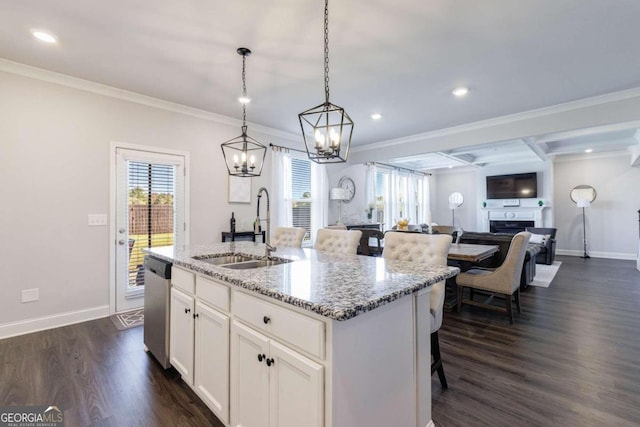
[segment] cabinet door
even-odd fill
[[[229,317],[196,300],[195,341],[195,387],[200,396],[224,424],[228,424],[229,406]]]
[[[231,426],[236,427],[264,427],[268,424],[269,397],[268,368],[266,362],[268,354],[268,338],[239,323],[234,321],[232,325],[231,366]]]
[[[322,427],[324,418],[323,377],[323,367],[292,350],[276,342],[270,341],[270,364],[269,368],[270,390],[270,420],[269,427]]]
[[[170,361],[176,370],[181,374],[184,381],[190,385],[193,385],[194,319],[194,298],[172,287],[171,292],[170,344]]]

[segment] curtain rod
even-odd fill
[[[432,174],[427,172],[417,171],[411,169],[405,168],[400,167],[388,164],[377,162],[369,162],[371,163],[367,163],[367,165],[379,165],[387,168],[392,169],[403,171],[406,171],[410,173],[421,174],[425,176],[432,176]]]
[[[269,146],[273,148],[272,149],[284,150],[288,152],[289,151],[294,151],[304,153],[305,153],[306,155],[307,151],[298,149],[281,146],[270,143]]]

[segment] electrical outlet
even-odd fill
[[[39,288],[35,288],[31,289],[21,290],[21,302],[24,303],[38,301],[39,299]]]
[[[107,214],[89,214],[88,217],[88,225],[91,226],[101,226],[108,225],[108,223]]]

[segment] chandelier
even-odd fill
[[[354,123],[344,109],[329,102],[329,56],[328,33],[328,0],[325,0],[324,21],[324,75],[325,97],[324,103],[298,114],[304,141],[309,159],[317,163],[333,163],[346,162],[348,156]]]
[[[238,98],[242,105],[243,112],[242,127],[242,135],[223,143],[221,146],[229,175],[241,177],[245,177],[260,176],[266,154],[266,146],[247,135],[246,114],[246,105],[250,100],[247,95],[246,84],[246,57],[250,55],[251,51],[247,48],[242,47],[237,49],[237,53],[242,56],[242,96]]]

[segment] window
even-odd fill
[[[144,284],[143,270],[141,268],[145,254],[142,249],[146,248],[173,245],[175,216],[174,207],[174,165],[168,165],[129,161],[128,166],[128,207],[129,215],[128,219],[129,229],[129,278],[130,286],[140,286]]]
[[[407,218],[411,224],[418,224],[429,222],[429,191],[428,178],[419,174],[403,172],[379,168],[376,172],[376,200],[377,222],[383,223],[385,229],[390,229],[395,225],[398,219]]]
[[[306,232],[302,242],[309,242],[311,239],[311,164],[309,160],[295,158],[291,158],[291,180],[292,220],[292,226],[304,228]]]

